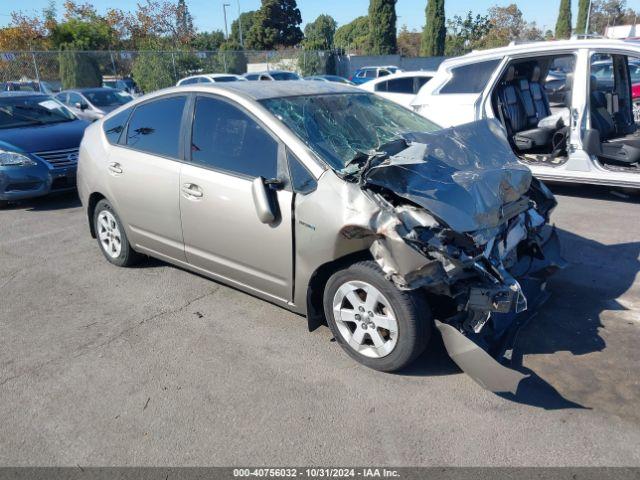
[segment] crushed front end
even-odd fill
[[[515,392],[523,375],[504,366],[509,359],[511,343],[515,332],[545,297],[546,278],[565,263],[561,256],[557,232],[549,223],[549,215],[557,203],[550,191],[516,160],[500,128],[492,121],[482,121],[430,134],[413,134],[405,138],[405,145],[372,156],[358,179],[362,189],[379,207],[370,225],[375,237],[369,250],[388,278],[400,289],[423,289],[430,299],[438,327],[448,352],[457,365],[484,387],[495,392]]]

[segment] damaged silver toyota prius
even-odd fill
[[[547,222],[556,202],[548,189],[517,161],[498,122],[485,120],[445,130],[399,105],[352,87],[322,82],[238,82],[173,88],[144,96],[90,125],[79,149],[78,187],[92,233],[109,263],[129,267],[142,255],[155,257],[243,290],[307,316],[310,330],[326,322],[342,348],[354,359],[374,369],[393,372],[411,363],[428,345],[434,327],[439,329],[452,360],[490,391],[514,391],[523,375],[504,366],[513,333],[544,297],[546,278],[562,264],[556,232]]]

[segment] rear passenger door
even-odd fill
[[[251,184],[256,177],[261,176],[266,179],[286,179],[284,146],[255,118],[238,104],[216,96],[197,95],[194,102],[192,127],[187,139],[186,163],[182,169],[180,181],[180,206],[186,256],[190,264],[212,276],[247,287],[280,300],[289,301],[292,295],[292,230],[291,226],[292,194],[287,188],[275,191],[280,217],[274,224],[261,223],[257,215],[252,195]]]
[[[153,99],[137,105],[131,115],[125,131],[119,136],[116,144],[110,149],[107,163],[110,198],[117,212],[126,226],[129,239],[136,248],[158,256],[185,262],[179,206],[179,187],[182,145],[182,119],[186,104],[187,95],[172,95]],[[109,139],[109,131],[115,127],[107,125],[120,114],[105,122],[105,132]]]

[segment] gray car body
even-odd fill
[[[54,96],[66,106],[79,118],[89,121],[94,121],[104,116],[108,113],[115,109],[113,106],[105,107],[100,107],[95,105],[89,100],[85,94],[85,91],[90,90],[96,90],[103,89],[107,91],[113,91],[114,89],[103,87],[97,88],[77,89],[70,89],[62,91]],[[81,97],[82,101],[86,106],[86,108],[79,108],[74,102],[66,101],[68,94],[75,94]],[[125,92],[121,90],[115,90],[121,92]]]
[[[253,180],[198,166],[185,161],[166,159],[107,142],[102,126],[105,119],[97,120],[87,129],[81,145],[78,172],[78,190],[91,226],[95,204],[104,197],[113,205],[135,250],[218,280],[307,316],[311,330],[322,318],[322,292],[328,276],[358,259],[374,257],[388,278],[400,289],[428,288],[431,273],[442,279],[452,272],[474,268],[500,285],[500,293],[522,298],[521,286],[504,270],[499,282],[471,257],[460,263],[459,251],[447,261],[444,248],[430,256],[411,246],[421,225],[429,229],[439,224],[431,214],[452,219],[463,232],[479,231],[508,233],[506,210],[516,208],[521,230],[537,215],[529,198],[520,199],[530,189],[531,173],[516,162],[497,124],[487,122],[415,138],[418,144],[374,167],[358,182],[348,181],[326,165],[307,145],[259,102],[264,99],[290,96],[347,93],[372,95],[354,87],[328,82],[233,82],[222,85],[198,84],[172,88],[149,94],[112,112],[107,119],[125,109],[164,96],[180,94],[210,94],[230,102],[250,113],[306,167],[318,184],[312,192],[296,195],[287,181],[275,194],[280,214],[276,222],[266,225],[258,219],[251,187]],[[485,372],[473,378],[494,391],[514,391],[523,376],[495,363],[488,354],[454,328],[438,322],[451,356],[464,370]],[[445,156],[440,166],[437,159],[423,162],[423,141],[438,146],[436,153],[452,149],[458,162],[464,160],[479,168],[429,183],[429,172],[423,168],[433,164],[441,171],[455,169]],[[409,201],[393,206],[374,190],[397,177],[395,193]],[[550,206],[543,214],[546,219],[555,202],[546,187],[531,184],[540,204],[548,202]],[[477,333],[497,307],[490,307],[469,317]],[[204,194],[202,199],[190,198],[188,185],[199,185]],[[421,245],[438,244],[444,237],[434,236]],[[557,239],[553,230],[545,242],[554,246]],[[542,268],[553,266],[552,254]],[[494,257],[499,245],[490,241]],[[280,162],[284,162],[284,151],[281,147]],[[492,161],[481,166],[487,156]],[[403,175],[415,168],[415,174]]]

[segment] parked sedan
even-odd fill
[[[75,115],[84,120],[93,121],[102,117],[107,113],[122,105],[126,104],[134,98],[126,91],[103,87],[101,88],[87,88],[66,90],[56,95],[56,98],[66,105]]]
[[[232,81],[247,81],[243,76],[232,74],[199,74],[186,77],[182,79],[177,82],[176,86],[189,85],[189,84],[202,83],[231,82]]]
[[[351,85],[355,85],[351,81],[343,77],[336,75],[314,75],[312,76],[304,77],[304,80],[313,81],[319,81],[330,82],[341,83]]]
[[[132,266],[141,254],[153,256],[233,286],[307,316],[311,330],[326,320],[340,346],[354,359],[377,370],[395,371],[409,364],[427,347],[432,327],[440,329],[450,356],[484,386],[496,391],[514,391],[524,376],[497,363],[484,349],[500,355],[502,342],[521,317],[531,312],[550,272],[560,264],[556,233],[547,223],[556,203],[551,193],[516,160],[497,121],[484,121],[445,130],[400,105],[354,87],[324,82],[245,82],[194,85],[159,91],[133,102],[89,126],[81,145],[78,183],[90,230],[107,261],[120,266]]]
[[[37,93],[0,92],[0,204],[5,204],[9,201],[24,199],[44,195],[52,191],[60,191],[74,188],[79,145],[84,131],[88,123],[79,119],[68,109],[58,101],[49,96]]]
[[[409,107],[422,87],[437,73],[433,71],[402,71],[372,80],[360,85],[360,88],[372,92],[406,107]]]
[[[247,80],[254,81],[290,81],[301,80],[301,77],[297,73],[293,72],[277,70],[269,70],[271,71],[255,72],[246,73],[243,77]]]

